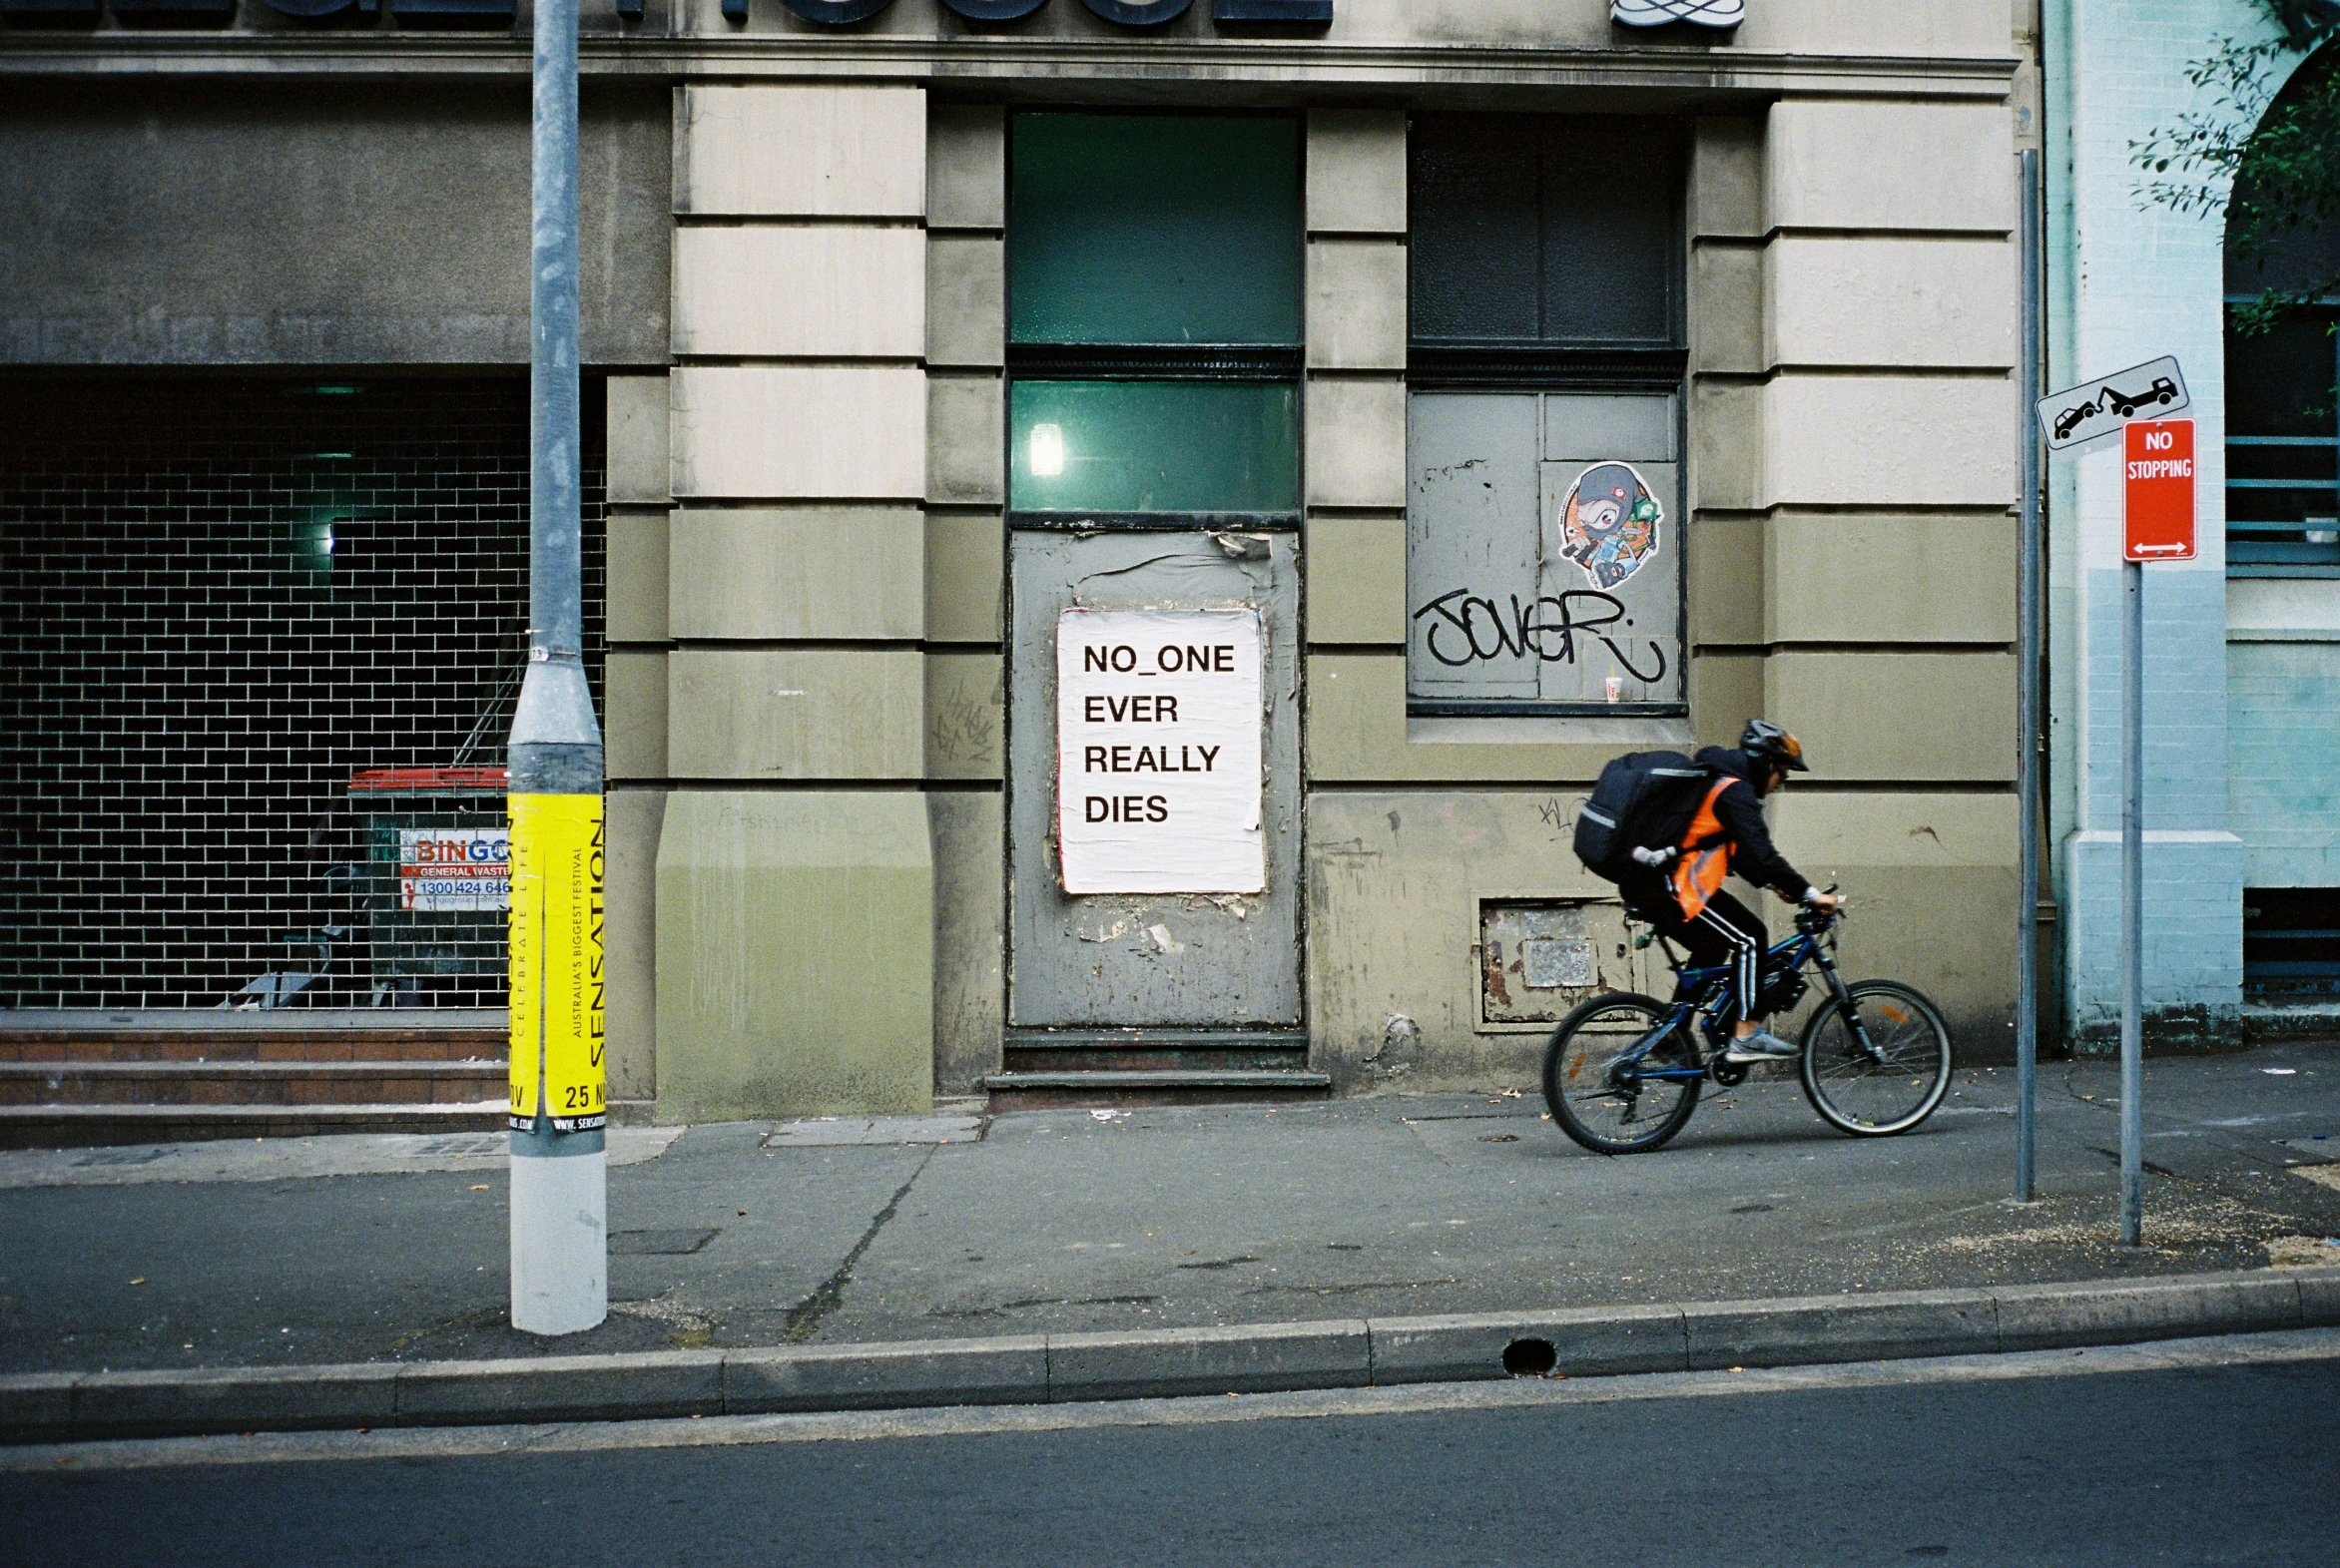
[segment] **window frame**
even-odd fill
[[[1408,251],[1409,337],[1406,378],[1408,451],[1411,455],[1416,394],[1420,392],[1665,394],[1674,398],[1677,551],[1674,559],[1679,701],[1617,704],[1570,699],[1433,697],[1417,695],[1413,683],[1413,507],[1411,479],[1407,507],[1407,717],[1682,720],[1689,716],[1688,663],[1693,645],[1689,623],[1688,385],[1689,246],[1687,157],[1691,130],[1685,121],[1663,116],[1632,117],[1667,124],[1679,157],[1667,284],[1670,343],[1656,345],[1644,339],[1477,339],[1416,336],[1414,303],[1421,250],[1410,240]],[[1487,117],[1539,122],[1598,120],[1602,116],[1496,113]],[[1419,205],[1413,200],[1416,138],[1409,134],[1409,229],[1421,224]],[[1539,131],[1537,215],[1540,236],[1546,202]],[[1427,110],[1410,116],[1410,130],[1426,118],[1461,119],[1463,113]],[[1545,261],[1539,238],[1537,273],[1544,276]]]
[[[2315,436],[2240,434],[2234,432],[2230,397],[2225,436],[2226,578],[2340,580],[2340,542],[2316,542],[2305,539],[2306,525],[2232,518],[2231,501],[2237,491],[2295,491],[2328,495],[2335,513],[2340,513],[2340,407],[2335,407],[2333,434]],[[2250,462],[2236,463],[2237,455],[2321,447],[2331,454],[2330,478],[2302,479],[2247,474],[2237,478],[2236,468],[2256,466]],[[2237,559],[2238,546],[2245,551],[2259,543],[2328,549],[2328,560]],[[2224,299],[2223,345],[2230,354],[2235,338],[2231,307],[2256,301],[2257,294],[2225,294]],[[2340,294],[2316,297],[2307,307],[2320,313],[2335,312],[2335,324],[2340,324]],[[2334,387],[2340,389],[2340,333],[2333,334]]]
[[[1006,116],[1002,309],[1003,313],[1002,438],[1006,453],[1001,506],[1008,528],[1157,530],[1299,531],[1306,502],[1306,124],[1300,113],[1285,110],[1165,111],[1157,107],[1036,105],[1011,106]],[[1291,235],[1301,290],[1299,340],[1291,344],[1208,342],[1099,344],[1018,342],[1014,337],[1014,140],[1023,115],[1050,113],[1163,120],[1279,120],[1295,125],[1301,205]],[[1017,440],[1012,414],[1018,381],[1184,381],[1289,385],[1294,397],[1293,457],[1297,488],[1292,508],[1264,511],[1135,511],[1018,509],[1013,502]]]

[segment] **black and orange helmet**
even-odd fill
[[[1794,772],[1810,771],[1800,741],[1786,730],[1766,720],[1756,718],[1748,724],[1741,738],[1740,749],[1756,766]]]

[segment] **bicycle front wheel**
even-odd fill
[[[1672,1138],[1689,1119],[1699,1095],[1698,1061],[1685,1023],[1635,1059],[1635,1049],[1668,1019],[1672,1010],[1644,994],[1612,993],[1580,1003],[1557,1027],[1545,1053],[1542,1076],[1545,1099],[1555,1122],[1569,1138],[1595,1153],[1619,1154],[1654,1150]],[[1679,1077],[1653,1075],[1679,1072]]]
[[[1905,1132],[1925,1120],[1941,1102],[1950,1083],[1951,1036],[1937,1008],[1915,989],[1896,982],[1868,979],[1846,987],[1853,1012],[1848,1014],[1844,1001],[1832,997],[1817,1010],[1804,1031],[1800,1064],[1803,1089],[1816,1112],[1831,1126],[1854,1136],[1883,1136]]]

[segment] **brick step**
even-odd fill
[[[1294,1069],[1268,1070],[1184,1068],[1172,1070],[1005,1071],[988,1075],[983,1081],[991,1110],[1223,1104],[1325,1099],[1333,1082],[1327,1073]]]
[[[1124,1045],[1102,1046],[1053,1046],[1039,1050],[1009,1042],[1003,1051],[1002,1070],[1011,1073],[1059,1074],[1072,1071],[1198,1071],[1215,1073],[1305,1070],[1308,1058],[1307,1046],[1215,1047],[1202,1049],[1180,1046],[1138,1048]]]
[[[457,1061],[504,1056],[509,1036],[502,1028],[303,1029],[273,1027],[254,1031],[220,1028],[181,1030],[140,1028],[119,1030],[0,1028],[0,1064],[74,1062],[422,1062]]]
[[[402,1106],[476,1103],[493,1096],[508,1075],[503,1060],[357,1061],[325,1062],[250,1061],[0,1062],[0,1106],[211,1107]]]
[[[507,1104],[501,1100],[401,1105],[323,1104],[292,1106],[239,1105],[0,1105],[0,1148],[48,1148],[197,1141],[228,1138],[292,1137],[370,1133],[493,1132],[506,1127]]]

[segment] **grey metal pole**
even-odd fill
[[[2141,1154],[2141,1112],[2143,690],[2143,564],[2130,560],[2123,563],[2122,817],[2121,864],[2122,974],[2120,1040],[2120,1240],[2126,1247],[2139,1245],[2142,1207]]]
[[[582,661],[580,498],[581,454],[577,206],[578,130],[578,0],[540,0],[534,13],[531,273],[531,561],[529,654],[509,744],[512,834],[510,1310],[514,1327],[543,1335],[593,1327],[607,1316],[605,1103],[602,1015],[602,742]]]
[[[2020,838],[2016,1040],[2018,1107],[2015,1198],[2027,1203],[2035,1199],[2039,993],[2038,934],[2039,845],[2041,836],[2042,615],[2043,563],[2040,430],[2034,410],[2041,396],[2042,296],[2039,273],[2043,253],[2039,153],[2029,149],[2020,154],[2022,217],[2022,277],[2021,528],[2019,579],[2020,712],[2018,774]]]

